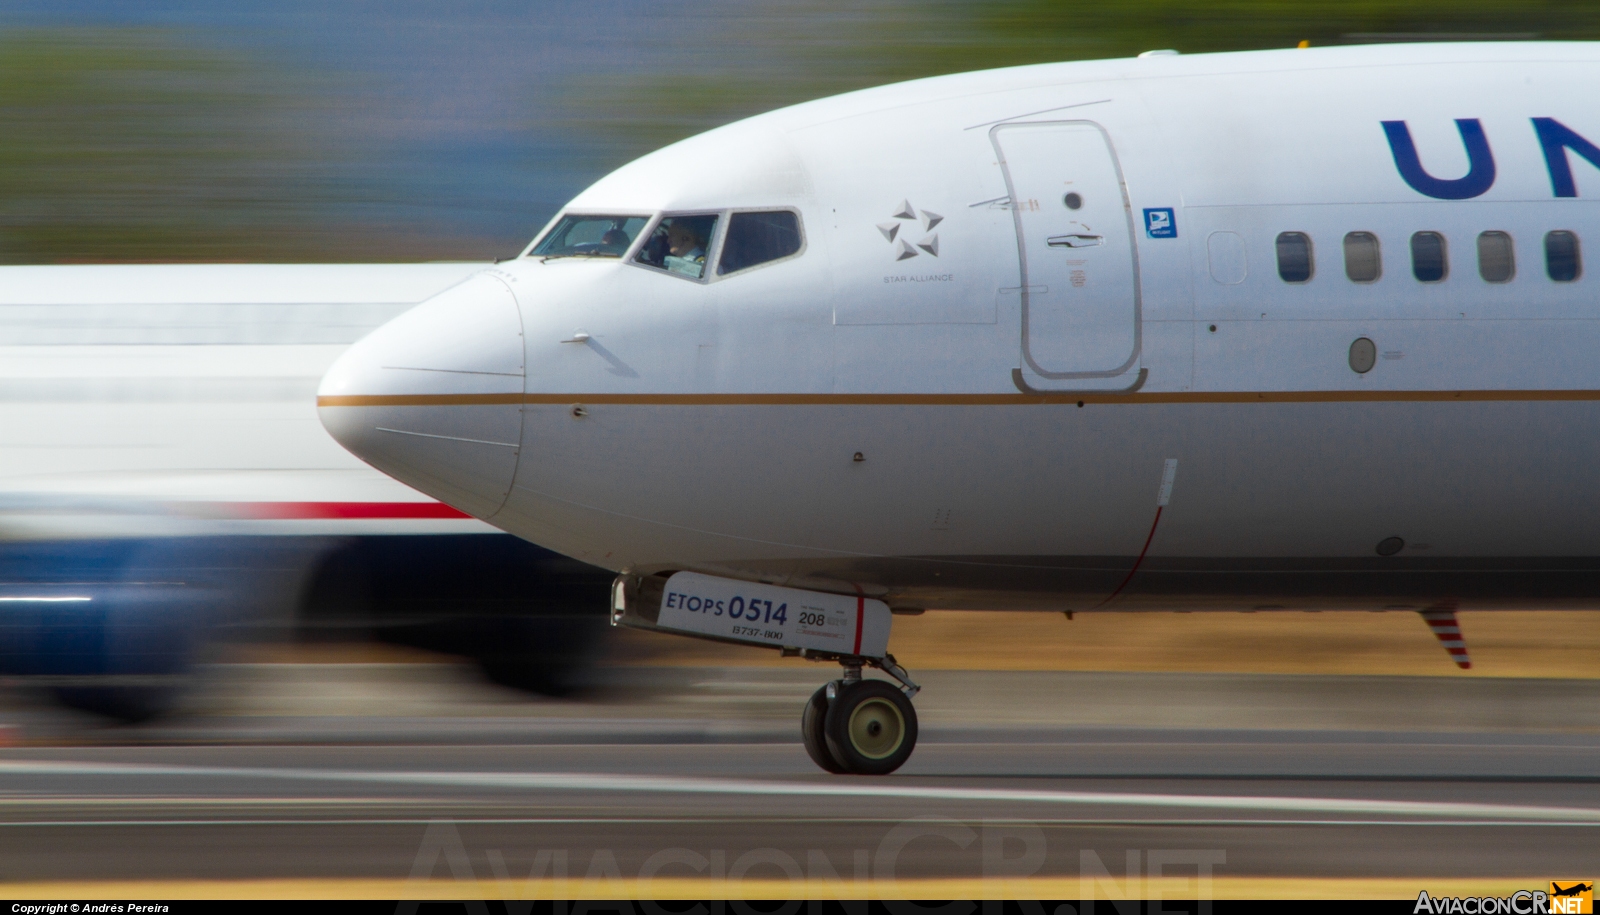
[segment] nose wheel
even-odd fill
[[[825,724],[830,704],[828,693],[835,683],[830,683],[821,687],[811,696],[802,713],[801,726],[803,742],[807,753],[818,766],[833,774],[843,774],[849,771],[833,756],[826,739]]]
[[[832,681],[816,691],[807,703],[802,715],[802,738],[808,754],[822,769],[835,774],[883,775],[895,771],[911,756],[918,734],[917,716],[907,692],[884,681],[861,679],[859,666],[847,666],[845,679]],[[897,676],[904,673],[896,667],[891,673]]]

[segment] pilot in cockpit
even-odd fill
[[[604,252],[621,256],[629,246],[632,240],[630,234],[621,227],[613,227],[602,236],[600,244]]]
[[[704,239],[700,237],[694,225],[689,220],[676,220],[668,228],[667,236],[668,256],[663,258],[663,266],[670,271],[699,278],[703,273],[706,254]]]

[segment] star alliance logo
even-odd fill
[[[926,210],[917,211],[907,200],[903,200],[892,215],[895,221],[880,223],[876,226],[888,242],[897,249],[896,261],[901,261],[918,256],[919,250],[937,258],[939,251],[939,236],[932,231],[945,217]],[[914,245],[905,238],[899,236],[899,232],[907,224],[903,221],[920,222],[925,236]]]

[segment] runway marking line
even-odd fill
[[[1243,810],[1381,816],[1524,820],[1585,823],[1600,822],[1600,809],[1478,803],[1311,797],[1147,793],[921,786],[899,779],[835,777],[827,781],[782,782],[724,778],[609,774],[470,772],[293,769],[40,761],[0,761],[0,775],[154,776],[236,778],[555,791],[582,791],[929,800]]]
[[[0,822],[0,831],[34,828],[206,827],[341,826],[429,826],[443,821],[458,826],[485,825],[611,825],[764,825],[821,824],[832,825],[894,825],[906,822],[907,817],[772,817],[759,819],[719,817],[679,818],[673,820],[599,817],[483,817],[443,814],[425,818],[253,818],[26,820]],[[1489,828],[1600,829],[1600,822],[1489,820],[1403,820],[1242,818],[1232,819],[1147,819],[1119,818],[1037,819],[1022,820],[984,817],[985,824],[1012,824],[1054,828],[1077,827],[1167,828],[1178,827],[1266,827],[1307,826],[1314,827]]]
[[[0,892],[13,899],[107,899],[156,901],[194,899],[519,899],[557,900],[656,899],[664,900],[722,898],[755,900],[824,899],[928,900],[935,899],[1061,899],[1118,898],[1101,893],[1103,883],[1071,877],[994,879],[939,877],[874,881],[674,878],[603,880],[480,880],[369,878],[292,878],[220,880],[43,881],[0,882]],[[1414,899],[1422,888],[1434,896],[1508,896],[1516,890],[1545,885],[1548,875],[1525,878],[1408,878],[1213,876],[1207,896],[1216,899]],[[1126,898],[1193,899],[1200,891],[1196,878],[1135,879],[1115,882]]]

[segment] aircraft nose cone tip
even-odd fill
[[[523,339],[516,299],[506,284],[491,275],[481,274],[426,301],[377,329],[341,355],[325,374],[318,391],[319,416],[326,430],[341,446],[389,476],[479,518],[491,517],[504,503],[514,477],[521,439],[520,402],[524,384]]]

